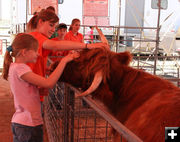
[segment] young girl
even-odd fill
[[[76,18],[72,20],[69,30],[69,32],[65,35],[64,39],[67,40],[73,41],[77,42],[84,43],[84,39],[82,34],[80,32],[79,34],[80,24],[80,20]]]
[[[38,87],[48,88],[52,88],[55,84],[62,73],[66,63],[80,56],[76,53],[68,55],[62,59],[58,66],[54,71],[49,77],[50,78],[45,78],[41,76],[34,73],[26,63],[35,63],[38,57],[38,41],[32,36],[28,34],[22,33],[17,35],[12,44],[12,48],[8,48],[5,55],[4,62],[3,75],[2,73],[3,78],[9,80],[11,90],[14,97],[15,112],[12,118],[12,122],[13,142],[43,142],[43,130],[42,126],[43,122],[41,114],[41,109],[39,93]],[[15,57],[14,63],[12,57]]]
[[[34,31],[29,33],[30,34],[37,39],[39,44],[38,51],[39,55],[37,60],[35,63],[27,64],[30,66],[34,73],[36,73],[42,76],[45,76],[46,67],[48,54],[52,51],[49,50],[55,50],[53,51],[62,50],[73,50],[98,47],[103,47],[107,46],[108,47],[106,44],[102,43],[88,44],[88,45],[84,43],[69,41],[65,40],[57,41],[49,39],[54,32],[55,31],[55,27],[59,20],[59,19],[55,13],[51,10],[47,10],[47,9],[39,12],[38,14],[33,16],[27,25],[27,30],[30,31]],[[42,94],[41,96],[45,95],[46,94]]]

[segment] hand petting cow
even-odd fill
[[[59,80],[68,83],[77,88],[81,88],[84,92],[79,96],[83,96],[91,94],[93,98],[101,101],[108,107],[110,112],[122,123],[135,134],[141,139],[145,142],[161,142],[165,141],[165,127],[180,127],[180,89],[174,85],[170,82],[157,76],[148,73],[141,70],[135,69],[129,66],[132,57],[129,52],[116,53],[106,49],[100,48],[94,49],[86,49],[80,52],[80,57],[72,61],[67,64],[62,75]],[[114,142],[119,142],[120,140],[119,135],[115,134]]]

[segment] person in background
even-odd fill
[[[28,34],[32,35],[34,38],[38,40],[39,48],[38,46],[38,51],[39,55],[36,62],[34,63],[28,63],[33,72],[44,77],[45,77],[46,73],[47,61],[48,56],[51,51],[73,50],[75,50],[89,48],[89,49],[94,48],[108,47],[106,44],[102,43],[87,44],[83,43],[70,41],[64,40],[57,41],[49,39],[55,31],[55,28],[58,23],[59,19],[57,15],[53,12],[50,10],[45,9],[45,10],[40,11],[38,14],[33,16],[30,20],[27,25],[27,28]],[[41,90],[40,88],[40,93],[41,101],[43,101],[43,96],[47,95],[48,93],[47,89],[42,88]]]
[[[90,26],[88,31],[87,32],[87,33],[84,38],[86,41],[86,43],[93,43],[93,38],[94,40],[93,33],[94,27],[92,26]]]
[[[57,37],[53,38],[52,39],[52,40],[56,40],[56,41],[60,40],[64,40],[64,36],[66,35],[67,31],[67,25],[63,23],[61,23],[57,26],[56,30],[57,34]],[[70,52],[66,50],[67,51],[52,51],[49,55],[51,60],[55,62],[56,61],[62,59],[60,57],[67,56],[66,55]],[[56,56],[60,56],[58,57]]]
[[[12,44],[12,46],[8,47],[6,53],[5,52],[3,71],[2,75],[4,79],[8,80],[10,85],[11,90],[14,97],[15,112],[11,120],[12,124],[13,142],[43,142],[43,121],[41,113],[41,105],[39,95],[38,87],[48,88],[52,88],[58,80],[62,73],[67,63],[75,58],[79,57],[79,53],[69,54],[63,58],[57,67],[48,78],[42,77],[41,75],[35,74],[27,64],[28,63],[35,63],[38,57],[38,41],[31,35],[24,33],[19,33],[15,38]],[[16,60],[13,60],[13,56],[14,58]]]
[[[76,18],[74,19],[73,19],[70,26],[69,31],[65,36],[64,39],[67,40],[73,41],[81,43],[84,43],[84,39],[82,34],[80,32],[79,34],[80,26],[80,20]]]
[[[84,38],[82,34],[80,32],[79,34],[80,26],[80,20],[76,18],[72,20],[69,30],[70,31],[66,34],[64,39],[67,40],[76,41],[74,42],[84,43]],[[84,107],[89,107],[87,103],[83,100],[82,99],[82,103]]]

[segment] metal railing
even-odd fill
[[[50,142],[90,142],[88,141],[95,142],[112,142],[113,140],[112,129],[114,129],[121,135],[122,139],[126,139],[129,142],[143,142],[139,138],[124,126],[114,117],[108,112],[106,107],[99,103],[89,97],[83,97],[83,100],[88,104],[84,104],[81,99],[74,98],[74,90],[78,91],[71,86],[67,84],[61,83],[59,82],[54,89],[50,90],[50,95],[46,98],[44,103],[45,109],[45,117],[44,117],[49,139]]]

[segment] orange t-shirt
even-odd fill
[[[77,33],[77,35],[75,35],[71,32],[73,31],[69,31],[65,36],[64,39],[67,40],[78,42],[81,42],[82,44],[83,40],[83,35],[81,33]]]
[[[67,50],[65,51],[50,51],[52,52],[48,55],[51,56],[63,56],[61,57],[68,55],[69,51]],[[55,62],[55,61],[60,60],[62,59],[60,58],[56,57],[58,58],[54,57],[50,59]],[[56,37],[57,38],[53,38],[50,40],[56,40],[56,41],[60,40]]]
[[[44,77],[45,77],[46,68],[47,64],[47,59],[48,55],[51,51],[52,50],[43,49],[43,47],[42,47],[45,40],[48,40],[48,38],[42,34],[38,32],[30,32],[32,33],[28,33],[38,40],[39,45],[38,50],[39,55],[37,59],[36,63],[27,63],[28,67],[29,65],[30,67],[34,73],[35,73]],[[42,102],[43,100],[43,96],[48,94],[40,94],[40,98]]]
[[[45,40],[48,40],[48,38],[42,34],[38,32],[30,32],[32,33],[28,33],[38,40],[39,45],[38,50],[39,55],[37,59],[36,63],[28,63],[28,64],[31,68],[33,72],[44,77],[45,77],[45,72],[47,61],[48,54],[52,51],[51,50],[43,49],[43,47],[42,47]]]

